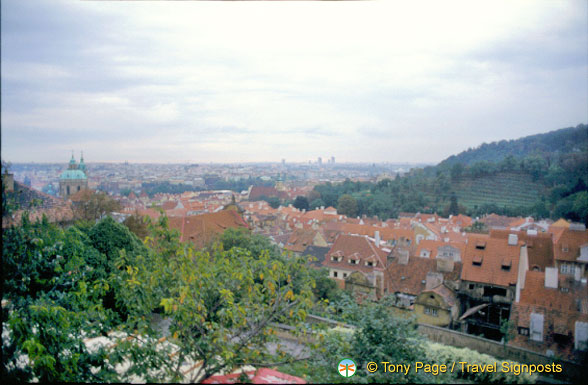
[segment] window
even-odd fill
[[[469,290],[474,290],[475,286],[475,284],[469,284]]]
[[[347,273],[343,273],[343,278],[346,278],[348,274]]]
[[[472,261],[473,265],[477,266],[481,266],[483,261],[483,256],[474,256]]]
[[[562,263],[560,266],[560,273],[566,275],[573,275],[575,271],[575,267],[574,264],[568,263]]]
[[[337,271],[333,271],[333,277],[336,278],[338,277],[338,272]]]
[[[342,257],[338,256],[331,256],[331,261],[338,262],[340,262],[342,259]]]
[[[357,259],[349,259],[348,262],[350,264],[357,265],[359,264],[359,260]]]
[[[365,265],[369,267],[373,267],[374,266],[374,262],[368,261],[366,261]]]
[[[426,307],[424,309],[424,314],[429,315],[435,317],[439,316],[436,308]]]
[[[539,313],[531,313],[530,322],[530,336],[531,340],[541,342],[543,341],[543,332],[544,318],[543,314]]]
[[[562,247],[562,252],[568,252],[569,250],[568,246],[567,244],[563,244]]]
[[[518,327],[518,333],[519,335],[528,336],[529,334],[529,328],[523,327]]]

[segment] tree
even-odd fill
[[[345,194],[339,198],[337,206],[337,212],[346,216],[353,217],[357,215],[358,206],[357,205],[357,201],[351,195]]]
[[[72,201],[73,205],[74,219],[91,220],[95,221],[102,218],[108,214],[115,211],[120,210],[121,207],[119,202],[111,198],[106,193],[90,190],[83,190],[70,197]]]
[[[297,196],[294,201],[293,206],[298,209],[301,210],[308,210],[309,208],[309,202],[307,198],[303,196]]]
[[[454,192],[452,194],[450,199],[449,214],[454,215],[458,215],[459,213],[459,208],[458,204],[457,197]]]
[[[356,316],[355,321],[351,321],[356,329],[345,332],[328,332],[319,346],[311,352],[311,357],[308,362],[313,382],[328,383],[345,383],[349,381],[363,383],[431,382],[433,377],[411,371],[406,375],[399,373],[385,372],[382,367],[376,373],[370,373],[365,369],[368,362],[375,362],[380,366],[384,362],[399,364],[408,364],[417,361],[426,361],[425,354],[425,345],[423,337],[419,335],[413,322],[404,318],[395,317],[392,313],[392,306],[384,300],[377,303],[369,303],[358,308],[356,304],[352,304],[353,312]],[[353,378],[347,379],[340,376],[335,370],[337,362],[344,358],[351,358],[361,370],[357,370]]]
[[[148,234],[148,228],[146,223],[145,218],[136,213],[125,219],[123,222],[124,225],[140,239],[144,239]]]
[[[2,378],[21,381],[60,382],[109,382],[115,379],[113,369],[105,367],[106,353],[102,350],[89,352],[82,339],[100,335],[110,330],[117,317],[102,305],[102,299],[109,286],[109,280],[102,268],[103,256],[89,245],[88,237],[74,227],[65,231],[47,222],[46,218],[31,224],[25,215],[21,226],[4,229],[2,236],[3,274],[3,320],[8,334],[3,335]],[[29,359],[27,365],[22,363],[25,356]],[[90,368],[99,369],[95,373]]]
[[[149,336],[154,340],[162,336],[144,320],[144,315],[160,308],[170,321],[170,340],[176,347],[176,360],[169,360],[169,351],[158,349],[156,344],[137,344],[132,341],[123,341],[120,359],[133,356],[150,357],[146,360],[132,360],[123,381],[133,374],[142,375],[146,381],[178,381],[182,378],[181,363],[185,361],[202,363],[190,380],[202,380],[221,371],[230,371],[247,364],[270,363],[285,356],[278,350],[277,357],[268,351],[268,343],[276,340],[274,323],[288,324],[301,331],[307,312],[312,306],[312,284],[305,258],[293,256],[289,258],[274,258],[267,252],[255,255],[240,247],[225,249],[219,245],[210,252],[195,251],[190,245],[180,244],[177,232],[170,232],[160,220],[160,226],[153,229],[152,236],[146,239],[150,249],[147,259],[135,267],[120,265],[124,273],[121,299],[129,310],[129,317],[126,327],[128,333]],[[160,372],[154,373],[156,367]]]
[[[309,206],[310,209],[313,210],[317,209],[321,207],[325,207],[326,206],[324,201],[323,200],[319,198],[312,201]]]

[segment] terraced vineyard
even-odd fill
[[[519,173],[500,173],[495,175],[478,178],[463,178],[457,181],[454,187],[458,200],[459,204],[471,209],[487,204],[494,204],[501,208],[506,207],[511,208],[525,206],[525,207],[532,206],[540,197],[545,190],[544,185],[534,182],[530,175]]]

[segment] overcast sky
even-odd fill
[[[313,2],[69,1],[1,0],[1,93],[2,159],[13,162],[68,162],[72,149],[84,151],[86,161],[187,162],[305,161],[335,156],[338,162],[436,162],[484,142],[516,138],[588,122],[588,1],[421,1]]]

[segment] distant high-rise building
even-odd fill
[[[320,157],[318,157],[317,162],[319,166],[322,165],[322,158]]]
[[[331,164],[335,164],[335,158],[333,155],[331,158]]]
[[[283,167],[284,165],[285,167],[285,163],[286,161],[283,157],[281,161]]]

